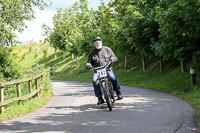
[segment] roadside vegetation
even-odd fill
[[[31,45],[29,50],[26,46],[16,47],[14,46],[21,43],[16,40],[16,32],[22,32],[26,27],[26,21],[30,21],[34,19],[35,13],[34,9],[39,8],[41,11],[44,7],[49,6],[49,2],[45,0],[31,0],[27,1],[17,0],[7,0],[5,1],[0,1],[0,39],[0,82],[4,82],[13,80],[17,79],[21,79],[32,76],[41,72],[44,72],[42,66],[35,65],[33,66],[34,62],[34,58],[26,58],[26,56],[31,50]],[[47,72],[44,78],[45,80],[44,85],[45,87],[41,93],[41,97],[24,101],[23,101],[21,107],[16,103],[11,104],[5,107],[5,114],[0,114],[0,121],[1,121],[22,115],[26,114],[46,104],[48,100],[52,95],[50,85],[50,80]],[[10,87],[5,89],[5,99],[7,99],[13,95],[17,91],[12,89],[16,87]],[[22,92],[22,94],[26,92]]]
[[[15,68],[19,68],[14,71],[19,75],[8,80],[10,80],[27,78],[33,76],[42,72],[44,72],[43,83],[43,88],[41,92],[39,97],[31,98],[22,102],[22,104],[18,104],[18,102],[15,102],[6,106],[4,114],[0,114],[0,121],[1,121],[13,118],[24,115],[33,111],[47,104],[49,100],[52,96],[52,92],[49,71],[46,71],[42,63],[41,65],[37,64],[37,60],[38,61],[44,57],[43,52],[48,46],[42,43],[35,43],[31,42],[27,45],[16,46],[12,48],[12,54],[11,52],[13,62],[18,62],[15,64]],[[5,99],[9,99],[13,97],[16,97],[17,91],[15,86],[11,86],[5,89]],[[28,86],[27,82],[26,84],[22,84],[21,87],[22,94],[27,94]],[[6,80],[2,81],[0,82],[6,82]],[[37,57],[35,56],[37,53]],[[35,86],[32,87],[35,88]],[[37,49],[39,48],[40,50]]]

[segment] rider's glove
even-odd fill
[[[117,61],[117,58],[115,57],[110,57],[111,64],[112,63],[113,63]]]
[[[90,63],[86,63],[86,67],[85,65],[86,69],[91,69],[92,68],[92,64]]]

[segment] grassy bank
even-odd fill
[[[41,92],[39,97],[32,98],[24,101],[20,104],[17,103],[19,102],[15,102],[6,106],[5,105],[5,109],[4,114],[0,114],[0,122],[9,119],[24,115],[38,109],[47,104],[49,100],[52,96],[52,92],[50,79],[49,72],[46,72],[46,70],[42,65],[37,64],[38,61],[42,58],[43,58],[43,53],[41,52],[37,52],[35,49],[39,47],[41,50],[46,49],[47,45],[42,45],[40,43],[33,45],[31,51],[29,46],[19,46],[14,49],[15,59],[18,64],[20,69],[21,77],[24,78],[30,77],[42,72],[45,72],[45,74],[43,78],[43,86],[44,86]],[[11,86],[5,89],[5,99],[9,99],[16,96],[16,87]],[[21,93],[23,94],[27,94],[28,89],[27,84],[22,84],[21,89]],[[34,56],[37,54],[37,57]],[[32,87],[35,88],[35,86]]]

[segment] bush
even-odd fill
[[[12,50],[13,49],[9,48],[0,47],[0,66],[1,64],[0,69],[0,80],[2,81],[6,80],[5,81],[21,78],[22,76],[19,71],[19,68],[17,64],[15,62],[14,64],[14,59],[12,55],[11,54]]]

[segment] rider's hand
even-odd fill
[[[110,57],[111,64],[112,63],[113,63],[117,61],[117,58],[115,57]]]
[[[91,69],[92,68],[92,64],[90,63],[86,63],[86,67],[85,65],[86,69]]]

